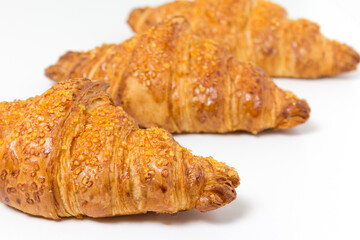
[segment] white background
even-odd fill
[[[268,132],[254,136],[244,133],[221,135],[180,135],[174,136],[180,143],[199,155],[209,155],[236,168],[242,180],[236,201],[216,211],[205,213],[194,211],[180,213],[174,216],[150,214],[138,216],[129,216],[98,220],[88,219],[81,220],[69,219],[58,222],[29,216],[0,203],[0,239],[74,239],[80,237],[86,239],[210,239],[298,239],[360,239],[360,162],[359,144],[360,128],[360,70],[329,79],[309,80],[277,79],[276,83],[283,88],[294,91],[298,96],[307,99],[312,109],[310,120],[305,124],[289,131]],[[133,35],[125,21],[132,7],[161,4],[164,0],[98,1],[81,0],[44,1],[12,1],[0,0],[0,101],[10,101],[16,98],[24,99],[47,90],[53,84],[44,75],[44,69],[57,61],[58,57],[68,50],[87,50],[103,43],[119,43]],[[275,0],[287,8],[291,17],[303,17],[318,22],[326,36],[348,43],[360,52],[360,3],[355,0]]]

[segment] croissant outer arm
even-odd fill
[[[250,64],[236,61],[229,53],[226,48],[211,40],[200,38],[194,35],[187,21],[182,18],[175,18],[170,21],[162,23],[146,32],[140,34],[121,44],[105,44],[88,52],[69,52],[60,58],[57,64],[47,68],[46,75],[56,81],[85,76],[91,79],[103,79],[110,84],[109,92],[113,97],[117,105],[123,106],[125,111],[131,115],[142,127],[151,127],[155,126],[164,128],[171,132],[227,132],[243,130],[255,133],[271,128],[278,129],[287,129],[304,122],[309,118],[310,109],[305,100],[298,99],[293,93],[278,88],[272,80],[260,68]]]
[[[195,208],[201,211],[208,211],[222,206],[234,200],[236,196],[235,188],[239,185],[239,179],[235,170],[213,159],[194,156],[186,149],[180,146],[167,131],[157,128],[139,129],[132,118],[127,115],[121,107],[115,107],[109,95],[105,91],[108,85],[103,82],[80,79],[74,79],[57,84],[42,95],[24,101],[6,102],[0,103],[0,201],[8,205],[27,213],[53,219],[75,216],[104,217],[145,213],[151,211],[159,213],[171,213]]]
[[[129,16],[128,23],[136,33],[143,32],[160,22],[176,16],[184,16],[190,23],[195,33],[199,36],[213,39],[228,47],[233,55],[240,61],[250,61],[261,67],[270,75],[276,77],[315,78],[326,76],[331,76],[350,71],[356,69],[360,59],[359,55],[353,48],[335,41],[329,40],[322,35],[317,24],[304,19],[292,20],[288,18],[286,10],[280,6],[269,1],[259,0],[197,0],[193,1],[174,1],[155,8],[150,7],[135,9]]]

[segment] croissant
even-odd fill
[[[148,7],[136,9],[130,14],[128,22],[134,31],[138,33],[148,29],[155,24],[163,20],[178,16],[183,16],[187,18],[197,35],[202,37],[211,38],[230,48],[231,53],[240,61],[250,61],[261,67],[270,75],[276,77],[311,78],[318,78],[324,76],[331,76],[356,69],[360,59],[358,53],[348,46],[335,41],[328,40],[321,34],[319,25],[304,19],[294,20],[288,19],[286,10],[280,6],[269,1],[259,0],[197,0],[193,1],[176,1],[153,8]]]
[[[106,44],[88,52],[68,52],[54,65],[47,68],[46,75],[56,81],[72,78],[85,77],[92,79],[106,80],[110,85],[109,93],[115,99],[115,103],[122,106],[141,126],[146,127],[158,126],[166,129],[171,132],[227,132],[243,130],[255,133],[269,128],[286,129],[304,122],[308,119],[310,110],[305,100],[298,99],[295,95],[290,92],[279,89],[275,84],[260,68],[247,63],[236,62],[224,47],[211,40],[199,38],[192,34],[191,27],[184,18],[175,18],[170,21],[162,23],[144,33],[140,34],[121,44]]]
[[[115,107],[109,95],[105,91],[108,85],[103,82],[78,79],[56,84],[44,94],[24,101],[0,102],[0,201],[23,212],[52,219],[75,216],[103,217],[145,213],[149,211],[160,213],[171,213],[195,208],[201,211],[208,211],[222,206],[236,199],[235,189],[239,184],[239,179],[235,170],[209,157],[205,158],[192,155],[190,151],[180,146],[167,131],[157,128],[139,129],[132,118],[127,115],[121,107]]]

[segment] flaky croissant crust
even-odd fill
[[[211,40],[200,38],[194,35],[188,22],[183,18],[174,18],[130,39],[121,44],[106,44],[87,52],[69,52],[60,58],[58,63],[46,69],[46,75],[57,82],[68,78],[85,77],[107,81],[110,85],[109,92],[115,100],[116,104],[121,105],[142,126],[147,127],[158,126],[173,132],[228,132],[242,130],[256,133],[266,129],[287,129],[304,122],[309,118],[310,109],[305,100],[298,99],[293,93],[279,89],[275,84],[260,68],[248,63],[237,62],[229,53],[226,48]]]
[[[136,9],[130,14],[128,22],[134,31],[138,33],[146,30],[158,23],[176,16],[183,16],[187,18],[195,32],[199,36],[213,39],[228,47],[233,55],[240,61],[250,61],[261,67],[271,76],[305,78],[316,78],[324,76],[331,76],[356,69],[360,59],[359,54],[352,48],[344,44],[326,39],[320,32],[320,28],[317,24],[304,19],[292,20],[288,18],[286,10],[280,6],[269,1],[259,0],[196,0],[194,1],[174,1],[155,8],[142,8]]]
[[[8,205],[30,214],[56,219],[63,217],[77,216],[103,217],[144,213],[151,211],[162,213],[170,213],[195,208],[201,211],[208,211],[222,206],[234,200],[236,196],[235,188],[239,185],[239,179],[235,170],[210,158],[196,157],[176,142],[168,132],[159,128],[139,129],[132,118],[127,115],[121,107],[115,107],[106,91],[107,83],[82,79],[75,79],[57,84],[42,95],[24,101],[4,102],[0,103],[0,201]]]

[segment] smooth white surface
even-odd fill
[[[194,211],[180,213],[174,216],[150,214],[139,216],[129,216],[96,220],[89,219],[81,220],[71,219],[58,222],[32,217],[0,204],[0,239],[149,239],[243,239],[360,239],[360,195],[359,191],[360,175],[359,137],[360,133],[360,70],[330,79],[310,80],[298,80],[280,79],[275,82],[282,88],[294,91],[298,96],[307,99],[312,109],[311,118],[306,124],[288,131],[268,132],[254,136],[244,133],[221,135],[180,135],[174,136],[180,143],[199,155],[209,155],[236,168],[243,181],[237,190],[239,196],[235,202],[218,210],[204,214]],[[58,57],[68,50],[87,50],[103,43],[117,43],[130,37],[132,33],[126,23],[127,16],[132,8],[148,4],[155,6],[166,1],[157,0],[107,1],[72,0],[52,1],[10,1],[0,0],[0,101],[8,101],[18,98],[23,99],[41,93],[53,84],[44,75],[44,69],[57,61]],[[287,8],[291,17],[303,17],[318,22],[326,36],[348,43],[360,52],[360,32],[359,1],[353,0],[275,0]]]

